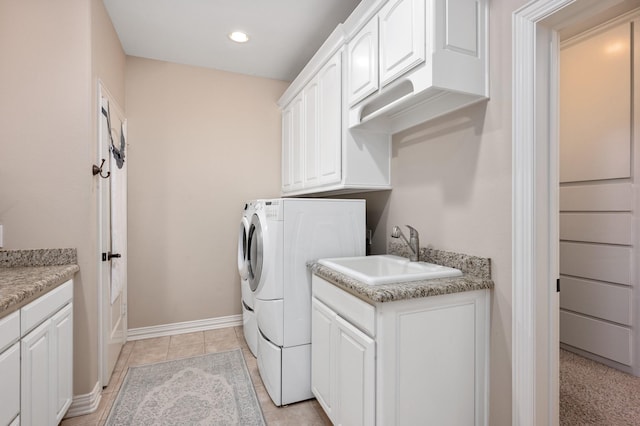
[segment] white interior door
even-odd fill
[[[122,111],[102,85],[100,89],[99,152],[98,165],[104,162],[99,180],[99,241],[101,252],[99,271],[100,293],[100,378],[103,386],[107,386],[122,347],[127,337],[127,197],[126,120]]]

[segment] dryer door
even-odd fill
[[[251,289],[254,293],[259,286],[262,275],[264,272],[264,254],[265,243],[264,239],[266,234],[263,231],[263,221],[261,221],[259,216],[256,212],[252,217],[249,228],[248,237],[248,249],[247,253],[248,279]]]
[[[250,224],[247,218],[243,216],[241,221],[238,238],[238,252],[237,256],[238,268],[239,273],[242,280],[246,280],[248,277],[248,239]]]

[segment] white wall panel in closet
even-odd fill
[[[582,313],[591,316],[626,325],[631,325],[632,316],[631,314],[632,292],[630,287],[615,285],[582,279],[567,277],[561,277],[560,308]]]
[[[617,183],[602,183],[586,185],[568,186],[561,186],[560,191],[560,212],[577,211],[631,211],[633,207],[632,186],[630,182],[619,182]]]
[[[560,273],[563,275],[568,275],[627,285],[631,285],[631,261],[632,247],[594,244],[566,242],[560,241]]]
[[[620,178],[629,178],[631,174],[631,23],[625,23],[594,35],[577,43],[567,45],[561,49],[560,94],[561,98],[560,107],[560,159],[562,166],[560,172],[560,182],[570,182]]]
[[[631,331],[629,328],[602,321],[581,315],[564,311],[560,311],[560,339],[564,343],[618,362],[625,365],[631,365]]]
[[[560,213],[560,239],[564,240],[626,245],[633,245],[633,240],[631,231],[633,217],[631,213]]]

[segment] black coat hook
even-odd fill
[[[109,178],[110,176],[110,172],[107,172],[106,175],[103,175],[102,172],[103,166],[105,162],[105,159],[102,159],[102,161],[99,167],[95,165],[92,166],[92,173],[94,176],[98,174],[103,178]]]

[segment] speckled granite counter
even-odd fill
[[[477,257],[431,249],[420,248],[420,260],[459,269],[464,273],[461,277],[444,278],[377,285],[368,285],[322,265],[316,262],[311,262],[309,266],[316,275],[370,303],[379,303],[433,296],[484,289],[491,289],[495,286],[491,278],[490,259]],[[407,252],[402,245],[392,242],[389,246],[389,254],[408,256]]]
[[[78,270],[76,249],[39,249],[37,250],[0,250],[0,317],[7,315],[32,301],[70,279]]]

